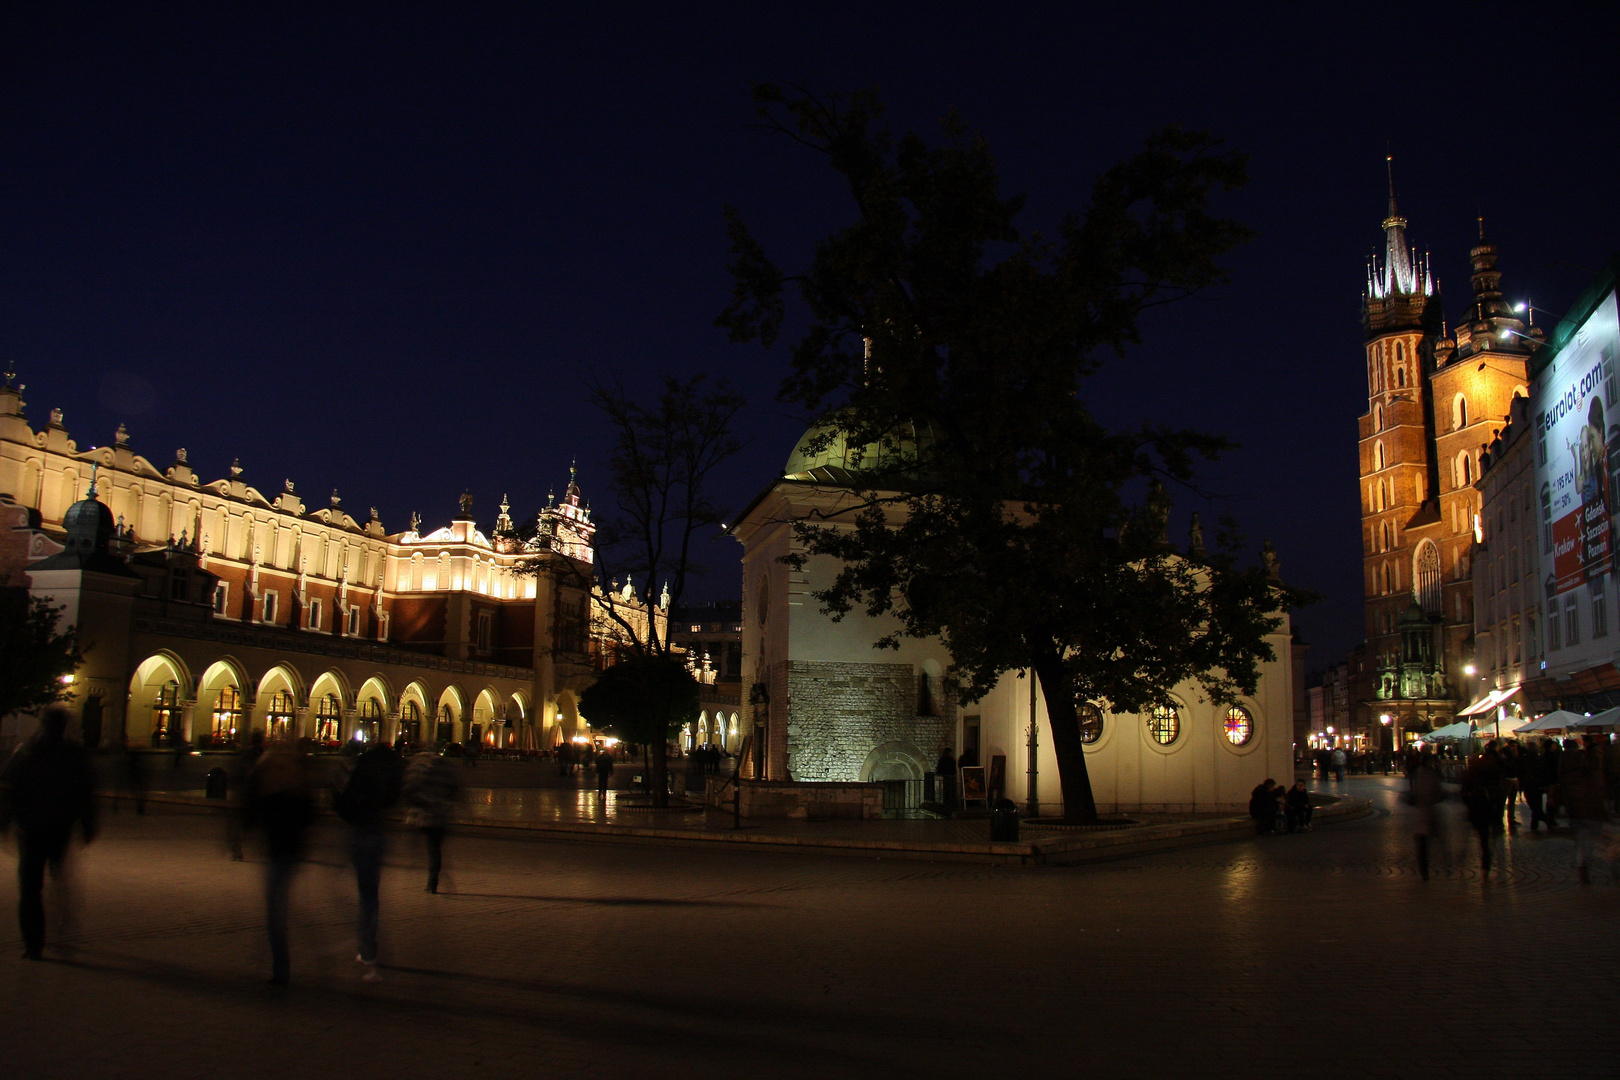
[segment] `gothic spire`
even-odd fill
[[[1399,214],[1393,176],[1392,154],[1385,157],[1388,182],[1388,215],[1382,223],[1386,234],[1386,240],[1382,263],[1375,257],[1373,264],[1369,292],[1370,298],[1383,299],[1396,295],[1431,295],[1434,290],[1426,259],[1420,259],[1408,244],[1405,233],[1407,220]]]

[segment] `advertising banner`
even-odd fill
[[[1567,592],[1611,570],[1616,563],[1615,522],[1611,509],[1617,509],[1616,472],[1620,470],[1620,396],[1615,367],[1620,328],[1615,296],[1612,292],[1572,337],[1541,376],[1536,424],[1543,513],[1556,593]]]

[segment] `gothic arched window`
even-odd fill
[[[1441,615],[1441,564],[1438,547],[1431,541],[1426,540],[1418,547],[1414,561],[1415,598],[1425,612],[1431,616]]]
[[[1376,469],[1382,471],[1386,466],[1385,449],[1381,440],[1375,446],[1375,453]]]
[[[1465,396],[1459,393],[1454,400],[1454,428],[1460,429],[1468,425],[1468,408]]]

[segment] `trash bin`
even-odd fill
[[[997,801],[992,809],[991,820],[991,842],[1016,842],[1019,838],[1019,830],[1020,814],[1015,804],[1010,800],[1004,798]]]
[[[227,798],[228,778],[226,770],[220,767],[215,767],[208,772],[205,783],[205,796],[210,799],[223,799]]]

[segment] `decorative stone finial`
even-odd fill
[[[410,516],[409,531],[415,533],[419,532],[421,523],[420,514],[413,510]]]
[[[1280,580],[1280,562],[1277,553],[1270,540],[1266,539],[1263,543],[1261,555],[1262,562],[1269,577],[1273,580]]]
[[[63,410],[60,408],[53,408],[50,413],[50,426],[59,428],[63,426]]]
[[[1206,552],[1203,527],[1199,516],[1195,511],[1191,516],[1189,531],[1189,554],[1199,557],[1205,556]]]
[[[330,498],[330,503],[333,508],[339,508],[342,501],[338,489],[334,488],[332,491]]]
[[[470,518],[473,503],[473,497],[469,490],[465,490],[459,500],[460,510],[463,518]]]
[[[188,464],[187,455],[187,450],[183,447],[179,447],[175,453],[175,464],[184,465]]]
[[[91,500],[96,500],[98,493],[98,480],[99,462],[93,462],[92,467],[90,484],[86,495],[86,499]]]
[[[119,446],[127,446],[130,438],[129,433],[125,424],[120,422],[115,433],[115,444]]]
[[[288,494],[295,494],[295,482],[291,479],[284,479],[284,492]]]
[[[235,458],[230,468],[230,474],[233,479],[239,479],[242,475],[244,471],[239,458]]]

